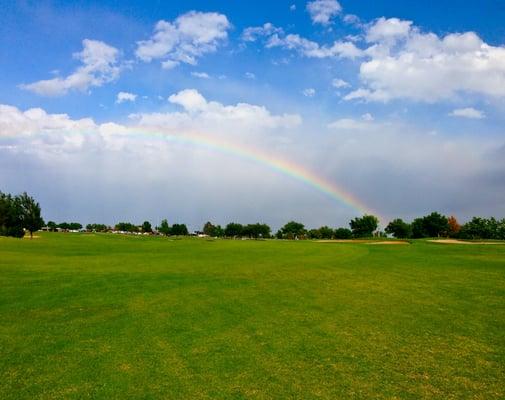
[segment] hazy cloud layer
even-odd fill
[[[307,125],[296,115],[275,115],[264,107],[248,104],[225,105],[205,98],[197,90],[187,89],[169,96],[169,101],[182,109],[169,112],[132,115],[130,125],[107,122],[99,124],[88,118],[75,120],[64,114],[50,114],[40,109],[20,110],[13,106],[0,105],[1,159],[12,167],[23,164],[26,159],[31,166],[18,184],[3,175],[2,180],[13,187],[28,185],[39,189],[44,181],[52,190],[43,190],[49,214],[69,218],[85,198],[94,205],[99,201],[88,193],[97,193],[97,198],[105,201],[104,210],[112,210],[105,222],[113,223],[113,218],[144,215],[155,220],[165,215],[190,223],[194,227],[212,217],[221,223],[236,219],[251,221],[254,217],[278,226],[288,218],[299,218],[311,226],[324,223],[340,225],[359,212],[323,195],[313,188],[247,158],[179,140],[178,136],[198,134],[210,141],[223,141],[266,152],[302,165],[369,202],[387,218],[400,215],[408,217],[435,209],[468,218],[475,210],[475,204],[485,204],[490,214],[500,215],[505,212],[503,203],[499,201],[505,194],[495,182],[505,178],[505,164],[495,162],[503,153],[504,143],[498,139],[483,143],[475,137],[451,137],[432,135],[404,123],[377,121],[368,113],[359,119],[342,118],[329,123],[327,127]],[[61,194],[64,200],[63,211],[57,211],[48,192]],[[90,219],[103,220],[101,208],[81,205],[87,209]],[[110,201],[119,199],[119,193],[124,193],[119,208],[112,207]],[[80,181],[78,187],[69,182],[73,179]],[[308,134],[322,130],[325,135]]]

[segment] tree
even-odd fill
[[[41,209],[39,203],[37,202],[25,192],[19,196],[19,200],[21,208],[21,216],[23,228],[29,231],[30,235],[30,238],[33,238],[33,232],[38,231],[45,224],[41,216]]]
[[[466,239],[499,239],[502,228],[501,227],[502,221],[498,222],[494,217],[489,219],[477,217],[473,217],[472,220],[464,224],[461,228],[459,233],[459,237]]]
[[[365,215],[362,217],[357,217],[350,221],[350,226],[354,237],[369,237],[373,236],[373,232],[377,229],[379,221],[377,217],[372,215]]]
[[[391,220],[385,229],[385,232],[392,235],[396,238],[409,238],[412,234],[412,230],[410,225],[399,218],[397,218],[392,221]]]
[[[171,229],[171,233],[172,235],[181,236],[185,236],[189,234],[187,227],[185,224],[174,224]]]
[[[321,233],[319,229],[310,229],[307,233],[307,237],[310,239],[321,239]]]
[[[461,230],[461,226],[458,222],[456,218],[454,216],[450,216],[447,220],[448,224],[448,236],[452,237],[456,237],[460,231]]]
[[[81,224],[77,222],[72,222],[68,224],[69,228],[69,230],[78,230],[82,229],[82,224]]]
[[[429,237],[438,237],[443,235],[447,235],[449,226],[447,217],[442,215],[437,212],[433,212],[427,216],[423,217],[424,229],[428,236]]]
[[[335,239],[348,239],[352,238],[352,232],[350,229],[346,228],[337,228],[336,230],[335,228],[334,235]]]
[[[18,196],[14,196],[0,192],[0,235],[16,237],[20,238],[24,236],[22,213],[22,207]]]
[[[86,226],[86,230],[92,232],[105,232],[109,230],[109,228],[104,224],[87,224]]]
[[[152,231],[152,227],[150,222],[148,221],[144,221],[142,225],[142,232],[147,233],[151,233]]]
[[[157,229],[159,232],[166,236],[170,235],[171,231],[170,227],[167,220],[165,219],[164,218],[161,222],[160,226]]]
[[[334,235],[334,230],[330,228],[327,226],[323,226],[318,229],[320,233],[321,239],[332,239]]]
[[[244,236],[257,239],[258,238],[265,238],[270,237],[270,234],[271,230],[269,226],[265,224],[257,223],[255,224],[249,224],[243,227],[241,235]]]
[[[47,228],[48,226],[49,230],[53,232],[56,231],[57,227],[57,225],[54,221],[50,221],[47,224]]]
[[[217,236],[216,233],[216,227],[209,221],[207,221],[204,225],[203,229],[203,233],[206,235],[213,237]]]
[[[241,224],[237,223],[229,223],[225,228],[224,233],[226,237],[237,237],[241,236],[243,231],[243,227]]]
[[[217,237],[223,237],[224,235],[224,229],[220,226],[222,225],[217,225],[216,227],[215,225],[214,236]]]
[[[411,224],[412,237],[415,238],[423,238],[428,237],[428,234],[425,229],[424,223],[424,219],[422,218],[415,218]]]
[[[138,231],[138,227],[135,225],[131,223],[127,222],[121,222],[117,224],[116,223],[115,229],[116,231],[127,232],[133,233]],[[72,229],[74,228],[69,228]]]
[[[290,221],[283,226],[280,231],[281,231],[282,235],[283,238],[294,239],[298,239],[303,238],[306,234],[307,232],[305,228],[304,224],[298,222],[292,221]]]

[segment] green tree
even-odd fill
[[[310,239],[321,239],[321,233],[319,229],[311,229],[307,231],[307,237]]]
[[[269,226],[265,224],[257,223],[253,224],[249,224],[243,227],[242,229],[241,236],[246,236],[252,238],[258,239],[259,238],[266,238],[270,237],[270,234],[271,230]]]
[[[170,235],[171,231],[170,227],[167,220],[165,219],[164,218],[161,222],[160,226],[157,229],[159,232],[166,236]]]
[[[115,230],[117,231],[133,233],[138,231],[138,227],[135,225],[131,223],[127,222],[121,222],[117,224],[116,223]],[[69,228],[72,229],[74,228]]]
[[[5,236],[9,236],[21,238],[24,234],[22,212],[22,206],[18,196],[14,197],[11,195],[0,192],[0,235]]]
[[[281,229],[282,234],[283,238],[292,239],[299,239],[304,238],[307,232],[305,228],[304,224],[294,221],[290,221],[284,225]]]
[[[144,221],[142,225],[142,232],[147,233],[151,233],[152,231],[152,227],[150,222],[148,221]]]
[[[392,221],[391,220],[385,229],[385,232],[392,235],[396,238],[409,238],[412,234],[411,228],[410,224],[406,223],[402,219],[398,218]]]
[[[346,228],[337,228],[336,230],[335,228],[334,235],[335,239],[348,239],[352,238],[352,232],[350,229]]]
[[[429,237],[436,237],[443,236],[447,235],[449,229],[448,218],[436,212],[433,212],[427,216],[423,217],[424,229],[428,236]]]
[[[226,237],[239,237],[241,236],[243,231],[243,227],[241,224],[237,223],[229,223],[225,228],[224,233]]]
[[[204,225],[203,229],[203,233],[206,235],[213,237],[217,236],[216,233],[216,227],[209,221],[207,221]]]
[[[33,236],[33,232],[38,231],[45,224],[41,216],[41,209],[39,203],[37,202],[25,192],[19,196],[19,202],[21,209],[21,216],[23,228],[25,228],[30,234],[30,238],[34,237]]]
[[[220,226],[222,225],[218,225],[216,226],[214,231],[215,237],[223,237],[224,235],[224,229]]]
[[[171,229],[171,233],[172,235],[181,236],[187,236],[189,233],[186,225],[184,224],[174,224]]]
[[[489,218],[489,219],[478,217],[473,217],[472,220],[464,224],[461,228],[459,233],[459,237],[466,239],[500,239],[501,233],[501,229],[502,221],[498,222],[495,218]]]
[[[411,230],[413,239],[414,238],[423,238],[428,237],[428,234],[425,229],[424,220],[423,218],[415,218],[411,224]]]
[[[350,221],[350,226],[354,237],[369,237],[373,236],[373,232],[378,228],[379,221],[377,217],[372,215],[365,215],[361,217],[357,217]]]
[[[70,230],[78,230],[82,229],[82,224],[77,222],[72,222],[68,224]]]
[[[330,228],[327,226],[323,226],[318,229],[319,230],[321,239],[332,239],[334,235],[334,230]]]

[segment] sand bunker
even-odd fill
[[[319,240],[316,242],[323,243],[358,243],[376,245],[401,245],[410,244],[409,242],[405,241],[399,241],[395,240],[387,241],[378,241],[363,239],[336,239],[334,240]]]
[[[465,241],[454,239],[435,239],[431,240],[427,240],[432,243],[449,244],[453,244],[474,245],[478,245],[482,244],[487,245],[501,245],[505,244],[505,242],[489,242],[479,241],[475,242]]]
[[[365,244],[376,245],[406,245],[410,244],[409,242],[405,241],[372,241],[374,242],[369,242]]]

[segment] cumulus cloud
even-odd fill
[[[338,1],[334,0],[313,0],[315,1],[308,2],[306,6],[311,18],[313,24],[320,24],[326,26],[331,23],[333,18],[339,14],[342,10],[342,8]]]
[[[116,99],[116,103],[119,104],[125,102],[135,102],[137,95],[129,92],[119,92],[117,95]]]
[[[153,36],[149,39],[137,42],[136,56],[141,60],[147,62],[154,60],[161,59],[163,68],[170,69],[181,63],[196,65],[197,59],[208,53],[216,51],[218,47],[228,36],[228,31],[232,26],[225,15],[219,13],[191,11],[185,14],[181,15],[172,22],[161,20],[155,25]]]
[[[411,31],[412,21],[407,21],[396,18],[391,18],[387,19],[382,16],[369,26],[366,33],[366,41],[373,43],[385,42],[388,43],[394,43],[399,39],[407,37]]]
[[[481,119],[485,118],[485,114],[481,111],[471,107],[467,107],[469,108],[462,108],[453,110],[449,115],[450,116],[456,117],[460,117],[472,119]]]
[[[332,80],[332,86],[338,89],[348,87],[350,86],[349,83],[341,79],[337,78],[336,78]]]
[[[430,32],[425,33],[408,21],[401,20],[397,18],[380,18],[366,27],[366,41],[371,45],[363,50],[367,58],[360,66],[360,77],[364,86],[346,95],[346,100],[361,99],[367,101],[386,101],[403,98],[426,102],[434,102],[453,98],[463,93],[471,93],[496,98],[505,98],[505,47],[486,44],[475,32],[453,33],[440,36]]]
[[[211,77],[205,72],[191,72],[191,75],[198,78],[203,79],[208,79]]]
[[[302,93],[305,97],[314,97],[316,93],[316,90],[313,88],[307,88],[303,90]]]
[[[367,130],[372,126],[371,122],[374,118],[370,119],[367,117],[365,117],[361,120],[350,118],[343,118],[336,120],[332,122],[327,125],[329,129],[336,130],[344,130],[348,131],[361,130]]]
[[[245,103],[239,103],[235,105],[227,105],[214,101],[208,101],[201,93],[194,89],[186,89],[172,95],[168,98],[169,102],[182,107],[185,112],[153,113],[132,114],[131,118],[142,125],[181,130],[188,130],[195,129],[201,131],[210,131],[217,133],[224,131],[251,132],[260,133],[265,129],[272,129],[293,128],[301,124],[301,117],[296,114],[273,115],[266,107]]]
[[[256,77],[257,76],[253,73],[251,72],[247,72],[244,74],[246,78],[251,79],[255,79]]]
[[[115,80],[119,77],[121,68],[118,64],[118,59],[119,51],[115,48],[103,42],[89,39],[82,40],[83,51],[74,54],[74,58],[80,61],[82,65],[71,74],[66,77],[58,77],[27,84],[20,85],[21,88],[28,90],[40,95],[47,96],[57,96],[66,94],[69,90],[77,90],[84,91],[93,86],[97,87]]]
[[[356,47],[356,46],[353,42],[335,41],[331,46],[323,45],[319,45],[318,43],[302,37],[297,34],[290,34],[286,36],[280,36],[276,34],[270,36],[266,44],[267,48],[279,47],[295,51],[304,56],[310,58],[346,58],[353,59],[361,57],[364,55],[363,51]]]
[[[283,34],[283,29],[274,26],[273,24],[268,22],[261,26],[255,27],[251,27],[245,28],[241,36],[243,41],[249,42],[253,42],[262,37],[266,37],[270,36],[274,34]]]

